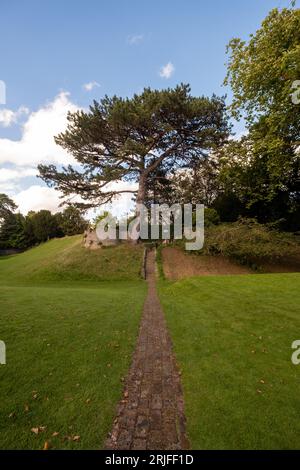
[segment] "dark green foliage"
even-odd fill
[[[86,228],[88,224],[82,215],[81,211],[77,208],[73,206],[69,206],[61,213],[56,214],[57,223],[63,234],[69,236],[83,233]]]
[[[61,213],[53,214],[47,210],[42,210],[38,212],[30,211],[26,217],[18,213],[7,212],[2,222],[0,229],[0,249],[25,249],[53,238],[82,233],[86,227],[87,223],[79,210],[73,207],[69,207]]]
[[[4,218],[0,228],[0,249],[25,249],[27,246],[26,239],[24,231],[25,218],[19,213],[16,214],[12,213],[7,213]]]
[[[204,222],[206,227],[208,227],[212,225],[218,225],[220,222],[220,218],[218,213],[215,209],[211,208],[205,208],[204,211]]]
[[[235,193],[231,192],[221,192],[217,197],[213,203],[213,208],[218,212],[221,222],[233,222],[237,221],[238,217],[242,215],[245,210],[243,205]]]
[[[51,214],[51,212],[47,210],[42,210],[38,212],[31,215],[31,222],[32,224],[34,237],[37,243],[43,242],[55,237],[63,236],[63,233],[58,224],[58,222],[55,216]]]

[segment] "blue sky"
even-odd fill
[[[88,106],[92,99],[100,99],[104,94],[129,96],[147,86],[155,88],[171,87],[180,82],[190,82],[193,95],[225,94],[228,90],[221,86],[225,75],[226,45],[232,37],[241,37],[245,39],[258,28],[262,20],[272,8],[288,6],[290,0],[216,0],[212,1],[196,0],[154,0],[150,1],[124,0],[97,1],[93,0],[25,0],[1,0],[0,59],[0,80],[5,81],[7,89],[6,105],[0,105],[0,190],[16,197],[18,202],[22,199],[19,195],[34,185],[43,186],[42,182],[34,177],[34,170],[38,157],[30,159],[29,152],[38,153],[44,140],[34,137],[40,135],[47,141],[47,110],[51,115],[49,129],[55,129],[55,113],[59,114],[57,121],[61,123],[64,110]],[[41,159],[50,160],[53,149],[50,144],[49,151]],[[242,124],[236,126],[237,133],[242,130]],[[87,84],[92,84],[89,91],[83,86]],[[60,162],[61,155],[52,161]],[[163,75],[161,69],[167,66]],[[28,148],[24,152],[24,142]]]

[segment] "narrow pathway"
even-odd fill
[[[148,294],[144,306],[137,344],[130,370],[125,384],[123,398],[118,406],[117,415],[111,432],[106,442],[106,449],[140,449],[161,450],[188,449],[188,442],[186,436],[183,398],[179,376],[172,350],[171,342],[155,285],[155,253],[152,251],[148,253],[146,264],[146,275],[148,283]]]

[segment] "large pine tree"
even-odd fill
[[[86,207],[95,207],[112,200],[114,196],[123,192],[135,192],[125,189],[119,189],[115,184],[113,189],[111,183],[119,181],[133,181],[138,183],[136,194],[136,203],[142,203],[146,200],[147,188],[159,168],[167,173],[177,168],[188,167],[205,158],[214,149],[225,142],[230,132],[223,98],[214,96],[210,99],[206,97],[191,97],[189,85],[182,84],[174,89],[158,90],[145,89],[140,95],[134,95],[133,98],[105,97],[91,106],[89,112],[79,111],[68,115],[68,125],[66,130],[55,138],[56,142],[74,156],[79,165],[58,168],[53,165],[39,165],[40,177],[50,185],[61,191],[67,200],[71,200],[73,195],[80,195],[83,202],[76,205]]]

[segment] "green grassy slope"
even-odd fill
[[[112,423],[117,403],[121,397],[122,378],[127,372],[135,344],[142,307],[146,291],[146,283],[138,278],[143,254],[139,247],[123,245],[119,247],[90,252],[80,246],[81,237],[71,237],[63,239],[50,241],[25,253],[0,260],[0,339],[6,343],[7,365],[0,365],[0,449],[42,449],[47,441],[52,449],[81,449],[101,448]],[[38,434],[31,432],[32,428],[40,428]]]
[[[291,361],[292,350],[291,345],[293,341],[300,338],[300,274],[273,274],[269,275],[256,275],[197,278],[192,278],[174,283],[160,281],[160,295],[173,340],[176,354],[182,373],[189,433],[193,449],[300,449],[300,424],[299,420],[300,404],[300,366],[293,365]]]
[[[131,280],[138,279],[141,267],[142,259],[142,247],[138,245],[124,244],[116,247],[103,249],[92,251],[86,249],[81,245],[82,237],[80,234],[79,236],[67,237],[60,239],[55,239],[31,249],[21,254],[3,258],[0,257],[0,284],[21,283],[51,281],[72,281],[77,280],[82,281],[115,280]]]

